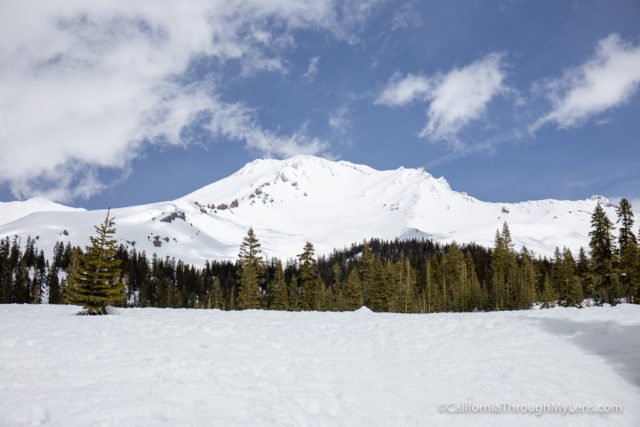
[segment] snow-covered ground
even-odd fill
[[[78,309],[70,306],[4,305],[0,307],[0,426],[48,425],[55,426],[336,426],[444,425],[504,426],[639,426],[640,418],[640,306],[624,305],[604,308],[535,310],[518,312],[416,315],[376,314],[363,310],[351,313],[223,312],[211,310],[124,309],[111,316],[97,317],[74,316]],[[477,404],[543,405],[622,405],[623,413],[601,414],[455,414],[438,411],[439,404],[453,411],[470,402]]]

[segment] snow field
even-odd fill
[[[75,316],[77,306],[0,305],[0,426],[352,426],[429,425],[522,426],[640,426],[640,374],[640,307],[628,305],[582,309],[558,309],[511,312],[415,315],[379,314],[363,310],[351,313],[298,313],[255,311],[233,312],[139,308],[116,310],[115,315],[98,317]],[[439,413],[437,405],[467,402],[526,404],[546,403],[623,405],[623,414],[468,414]]]
[[[544,200],[515,203],[484,202],[452,189],[444,178],[436,178],[420,168],[382,171],[344,161],[336,162],[301,154],[286,160],[258,160],[251,162],[235,173],[176,200],[137,206],[113,209],[117,229],[116,238],[128,248],[164,257],[174,257],[190,264],[203,265],[206,259],[235,260],[239,246],[249,227],[254,227],[266,257],[296,258],[307,241],[313,242],[317,254],[325,254],[367,239],[426,238],[441,242],[476,243],[487,246],[493,246],[496,231],[507,221],[516,247],[525,246],[539,255],[553,256],[555,247],[567,246],[576,254],[580,247],[588,245],[591,215],[597,203],[602,203],[610,219],[616,219],[615,208],[608,200],[599,198],[577,201]],[[0,237],[38,237],[38,247],[49,254],[57,240],[81,246],[87,245],[94,226],[104,219],[106,211],[80,211],[36,199],[28,201],[0,204]],[[181,215],[168,222],[164,221],[171,214]],[[229,208],[235,200],[237,207]]]

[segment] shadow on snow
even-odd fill
[[[567,336],[569,341],[593,354],[601,356],[626,380],[640,389],[640,325],[621,325],[612,320],[601,322],[578,322],[565,319],[538,318],[542,328],[557,335]]]

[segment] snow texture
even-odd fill
[[[3,224],[11,222],[37,212],[58,211],[66,212],[83,211],[85,210],[83,209],[68,207],[54,202],[42,197],[35,197],[24,201],[4,202],[0,202],[0,224]]]
[[[420,168],[382,171],[344,161],[336,162],[302,154],[286,160],[255,160],[230,176],[174,201],[111,210],[116,219],[118,240],[128,247],[201,265],[208,259],[235,259],[241,242],[250,226],[254,228],[267,256],[288,259],[300,253],[306,241],[313,242],[317,253],[324,254],[370,238],[430,238],[441,242],[476,243],[486,246],[493,245],[495,233],[505,221],[509,224],[514,242],[518,246],[525,246],[540,255],[552,255],[556,246],[566,246],[576,252],[582,246],[587,246],[591,215],[597,203],[602,203],[609,217],[615,219],[615,209],[608,200],[600,197],[579,201],[542,200],[510,204],[483,202],[464,193],[453,191],[444,178],[435,178]],[[76,245],[87,245],[94,225],[103,221],[106,211],[38,212],[0,225],[0,236],[38,237],[40,248],[50,253],[56,240],[69,241]],[[0,220],[6,216],[0,205]]]
[[[413,315],[368,313],[365,309],[354,313],[223,312],[215,310],[121,309],[111,316],[94,317],[76,316],[77,306],[1,305],[0,318],[0,425],[5,426],[245,426],[417,426],[436,425],[459,426],[640,426],[640,360],[640,306],[625,305],[582,309],[557,309],[513,312]],[[543,403],[623,405],[623,414],[450,414],[438,412],[437,405],[463,402],[529,404]]]

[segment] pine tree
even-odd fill
[[[431,313],[431,312],[446,311],[446,302],[443,298],[445,286],[443,272],[442,274],[441,264],[436,256],[432,256],[428,261],[427,268],[425,296],[426,302],[426,312]]]
[[[27,264],[24,258],[20,260],[17,266],[15,275],[14,276],[14,285],[13,283],[14,295],[13,302],[22,304],[31,302],[29,296],[30,293],[29,290],[31,286]]]
[[[573,281],[572,279],[572,284],[569,289],[569,292],[567,300],[565,303],[566,306],[573,306],[581,308],[584,297],[582,286],[580,280],[578,276],[574,276]]]
[[[364,306],[364,302],[362,285],[358,271],[354,267],[347,276],[347,280],[344,286],[343,298],[342,299],[343,303],[340,309],[352,311]]]
[[[369,290],[369,302],[367,303],[367,307],[376,312],[384,312],[388,311],[389,300],[388,283],[385,279],[384,272],[384,267],[379,259],[374,258],[372,265],[373,272]]]
[[[476,271],[475,263],[471,252],[466,252],[465,257],[467,277],[466,281],[467,281],[469,288],[469,299],[465,310],[470,311],[484,309],[486,302],[486,298],[481,287]]]
[[[40,251],[35,259],[34,271],[35,275],[32,284],[31,298],[33,303],[44,303],[48,302],[48,296],[46,292],[48,290],[47,281],[47,275],[48,263],[45,259],[43,251]]]
[[[319,288],[320,292],[319,297],[319,310],[324,311],[334,311],[336,308],[336,304],[335,293],[333,287],[327,286],[323,280],[319,280]]]
[[[343,299],[344,297],[344,293],[343,272],[342,268],[338,262],[335,262],[332,267],[332,277],[331,290],[333,295],[333,299],[332,310],[337,311],[343,310],[344,303]]]
[[[0,241],[0,303],[11,303],[12,271],[9,257],[10,251],[10,242],[8,237]]]
[[[613,258],[614,248],[612,230],[613,226],[601,205],[597,204],[591,219],[592,230],[589,234],[591,238],[590,243],[592,263],[592,268],[594,280],[594,286],[598,303],[616,303],[613,275]]]
[[[48,304],[59,304],[62,302],[60,285],[57,267],[53,266],[49,268],[49,272],[47,276],[47,282],[49,290],[49,297]]]
[[[362,305],[370,308],[371,302],[371,289],[373,285],[375,272],[374,261],[375,259],[368,244],[366,241],[363,245],[360,270],[360,277],[362,286],[363,298],[364,301]]]
[[[627,299],[627,301],[633,303],[640,286],[640,278],[638,273],[640,273],[640,252],[638,248],[638,242],[633,230],[634,220],[634,216],[630,202],[626,198],[622,198],[617,209],[618,223],[620,223],[618,243],[619,245],[619,269],[620,284],[624,295]]]
[[[289,291],[289,311],[301,311],[301,302],[299,285],[299,281],[297,276],[295,273],[291,276],[288,287]]]
[[[593,298],[593,290],[591,268],[590,260],[589,260],[583,247],[581,247],[579,251],[578,259],[576,265],[576,273],[579,279],[583,295],[583,298]]]
[[[405,313],[413,313],[417,311],[416,301],[417,303],[417,288],[416,286],[417,282],[415,272],[408,259],[403,256],[398,263],[399,265],[401,277],[400,297],[401,297],[398,311]]]
[[[523,247],[521,256],[522,258],[522,263],[519,287],[519,291],[518,308],[523,309],[529,309],[536,300],[536,291],[535,287],[537,282],[537,277],[531,256],[527,249]]]
[[[496,232],[494,251],[491,261],[492,281],[493,289],[491,293],[491,297],[493,306],[490,308],[501,310],[516,308],[518,299],[516,282],[517,270],[517,262],[516,255],[513,249],[513,245],[509,228],[505,221],[501,232]]]
[[[102,224],[95,226],[96,236],[90,236],[91,245],[87,246],[84,254],[79,254],[69,273],[68,284],[66,291],[66,302],[73,304],[82,305],[84,309],[78,314],[98,315],[107,314],[107,306],[125,303],[124,285],[119,280],[120,272],[120,260],[116,259],[117,242],[113,237],[116,231],[114,224],[114,218],[110,216],[109,210]]]
[[[580,283],[575,271],[576,264],[572,254],[568,248],[564,248],[563,252],[562,269],[562,286],[563,293],[560,298],[560,299],[564,301],[564,305],[568,307],[581,305],[583,298],[582,288],[577,289],[577,287]]]
[[[549,308],[553,306],[556,299],[554,291],[551,283],[551,279],[547,273],[544,278],[543,284],[543,288],[541,298],[543,308]]]
[[[274,270],[274,277],[269,287],[269,290],[271,298],[271,303],[270,308],[273,310],[288,310],[289,308],[287,286],[284,278],[284,274],[281,262],[279,260],[275,262]]]
[[[576,275],[575,270],[575,262],[571,252],[566,246],[561,252],[559,248],[556,247],[552,269],[552,281],[555,288],[555,292],[561,304],[565,306],[572,306],[579,303],[571,297],[577,293],[574,288]]]
[[[321,286],[319,273],[314,256],[315,252],[313,244],[306,241],[303,252],[298,255],[300,266],[300,275],[299,279],[300,283],[301,307],[304,310],[308,310],[315,311],[319,310],[322,289]]]
[[[238,258],[238,266],[239,278],[238,282],[239,288],[237,292],[237,301],[235,308],[240,310],[247,309],[256,309],[261,308],[261,303],[262,297],[260,284],[263,268],[263,261],[261,255],[261,246],[254,232],[253,228],[249,228],[248,232],[243,241],[240,247]]]
[[[219,277],[215,277],[212,282],[212,288],[210,296],[209,308],[224,310],[226,309],[226,306],[221,282]]]
[[[442,262],[442,268],[444,277],[443,283],[444,287],[442,296],[445,303],[445,310],[456,311],[463,311],[467,304],[468,300],[466,263],[463,254],[458,245],[454,242],[443,255]]]
[[[255,263],[261,261],[261,245],[252,227],[250,227],[240,246],[238,258],[241,265],[244,265],[249,262]]]

